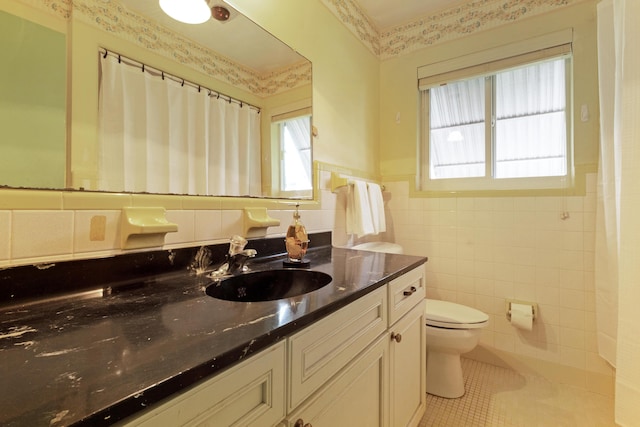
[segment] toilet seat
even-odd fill
[[[486,313],[467,306],[446,301],[426,299],[425,308],[426,325],[435,327],[451,329],[475,329],[484,327],[487,324],[489,317]]]

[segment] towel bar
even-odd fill
[[[345,187],[352,184],[352,182],[350,178],[343,177],[335,173],[331,173],[331,191],[334,193],[341,188]],[[386,191],[386,189],[384,185],[380,185],[382,191]]]

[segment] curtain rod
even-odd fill
[[[186,85],[198,90],[199,93],[202,89],[208,91],[208,96],[217,98],[218,99],[222,98],[230,103],[234,102],[242,107],[247,106],[254,109],[259,113],[261,112],[261,108],[218,91],[211,89],[177,76],[171,74],[145,64],[102,47],[98,49],[100,54],[104,59],[109,55],[115,58],[118,58],[118,62],[130,66],[140,68],[144,72],[148,72],[152,75],[159,76],[163,79],[167,78],[184,86]]]

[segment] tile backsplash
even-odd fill
[[[0,268],[20,265],[48,263],[67,260],[96,258],[116,255],[126,252],[121,249],[120,232],[121,209],[83,209],[72,208],[68,209],[34,209],[0,210]],[[226,242],[233,234],[243,234],[243,209],[178,209],[173,206],[167,206],[167,219],[171,222],[178,224],[178,232],[166,234],[164,248],[183,247]],[[302,219],[309,232],[330,231],[343,220],[344,212],[339,216],[336,212],[336,196],[328,189],[329,173],[321,172],[320,182],[324,183],[319,196],[320,203],[308,209],[301,207]],[[280,220],[280,226],[268,228],[266,237],[284,236],[287,228],[292,219],[294,201],[281,204],[282,209],[269,209],[269,215]],[[81,205],[80,201],[73,200],[71,205]],[[256,206],[256,200],[251,200],[252,205]],[[74,198],[79,196],[74,192]]]

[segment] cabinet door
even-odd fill
[[[264,350],[240,364],[189,390],[132,420],[126,421],[125,426],[147,426],[151,427],[178,426],[273,426],[285,417],[285,345],[284,341]]]
[[[314,427],[337,427],[341,426],[358,427],[366,427],[387,426],[386,418],[388,413],[388,344],[385,334],[350,363],[347,368],[330,381],[293,413],[289,415],[283,426],[289,427],[310,425]]]
[[[386,289],[383,287],[366,295],[345,307],[311,325],[288,339],[289,396],[288,411],[294,410],[332,377],[351,362],[354,358],[387,330],[387,320]]]
[[[402,318],[390,328],[390,407],[391,427],[417,426],[425,410],[426,404],[426,387],[425,383],[426,365],[425,324],[424,303],[420,302]]]

